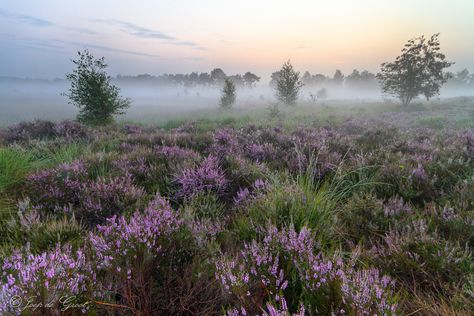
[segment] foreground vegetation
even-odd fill
[[[472,122],[473,99],[456,99],[449,101],[415,105],[410,109],[388,104],[351,107],[305,106],[268,118],[265,112],[255,111],[245,115],[220,112],[212,119],[173,121],[159,127],[123,124],[94,129],[71,121],[57,123],[41,121],[17,124],[0,131],[0,224],[2,272],[0,302],[0,314],[57,314],[62,308],[64,313],[159,315],[245,315],[471,315],[474,310],[474,134]]]

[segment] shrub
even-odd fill
[[[222,257],[216,261],[216,277],[221,283],[224,290],[232,296],[233,310],[242,311],[252,314],[262,310],[275,296],[278,300],[282,297],[288,304],[285,310],[297,312],[301,310],[301,302],[309,313],[371,315],[375,314],[392,315],[396,314],[397,306],[394,300],[392,289],[394,284],[390,278],[386,276],[382,277],[377,269],[359,270],[354,270],[351,263],[346,264],[339,258],[329,259],[319,252],[311,231],[304,228],[298,233],[292,228],[279,230],[274,227],[269,227],[262,242],[253,241],[247,244],[239,255],[231,257]]]
[[[181,173],[175,176],[175,181],[179,187],[178,191],[175,195],[179,198],[189,198],[198,193],[207,192],[213,192],[219,195],[224,195],[228,182],[222,169],[221,169],[217,158],[213,156],[207,156],[197,168],[183,170]]]
[[[442,293],[447,296],[451,295],[464,285],[467,276],[474,275],[474,265],[472,259],[472,255],[467,248],[443,239],[435,232],[429,232],[425,220],[416,220],[399,231],[390,231],[385,237],[383,242],[379,245],[375,259],[379,266],[402,282],[409,289],[416,289],[427,292]]]
[[[182,224],[176,212],[172,210],[168,202],[157,195],[150,203],[144,212],[136,211],[129,220],[123,216],[114,216],[108,219],[105,225],[97,226],[97,232],[89,234],[89,239],[95,260],[99,263],[98,270],[107,272],[103,284],[106,295],[105,299],[109,300],[118,297],[118,301],[125,309],[149,315],[156,312],[153,293],[159,279],[165,277],[156,270],[166,271],[166,260],[172,260],[171,253],[174,246],[171,236],[176,233]]]
[[[37,120],[33,122],[24,122],[8,127],[3,133],[3,137],[8,144],[25,142],[33,140],[47,140],[57,138],[61,138],[68,142],[75,141],[82,139],[87,139],[89,136],[89,131],[82,124],[72,121],[64,121],[57,123],[49,121]]]
[[[81,307],[83,314],[90,308],[88,299],[93,295],[90,291],[91,286],[96,280],[96,275],[82,248],[75,251],[68,245],[61,246],[59,243],[54,249],[36,255],[32,254],[27,250],[23,253],[17,251],[10,257],[4,259],[2,267],[3,272],[0,293],[0,313],[5,314],[9,313],[16,314],[22,313],[25,308],[44,315],[56,313],[69,303],[64,298],[72,298],[74,303]]]
[[[224,86],[222,91],[222,95],[220,101],[220,106],[223,108],[231,108],[234,103],[235,103],[236,95],[236,90],[235,85],[231,79],[230,78],[226,78],[224,82]]]
[[[82,52],[78,51],[78,59],[72,62],[78,67],[71,73],[65,77],[72,83],[67,95],[72,103],[79,108],[78,120],[92,125],[101,125],[111,123],[114,115],[123,114],[125,109],[130,106],[130,100],[119,96],[120,89],[110,83],[111,78],[105,71],[107,64],[105,64],[104,58],[96,59],[93,56],[87,49]]]
[[[88,170],[84,162],[80,161],[76,161],[70,164],[64,164],[52,169],[41,171],[28,177],[28,193],[34,208],[38,210],[43,214],[64,214],[75,215],[77,219],[82,220],[89,224],[93,224],[102,222],[107,218],[119,211],[126,212],[134,209],[140,202],[144,195],[143,190],[133,184],[131,176],[127,175],[115,178],[106,178],[100,177],[96,179],[90,179]]]

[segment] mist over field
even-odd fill
[[[131,106],[126,115],[119,117],[120,121],[143,121],[147,123],[157,123],[172,119],[178,119],[183,116],[189,117],[203,110],[208,110],[218,109],[222,89],[219,85],[186,87],[182,85],[162,85],[150,83],[136,82],[129,83],[116,79],[111,81],[120,88],[123,96],[131,99]],[[1,111],[0,124],[5,125],[38,119],[55,120],[74,119],[77,113],[77,108],[68,103],[68,98],[62,94],[68,91],[69,83],[63,79],[57,79],[53,80],[0,77],[0,107]],[[356,105],[365,102],[380,102],[386,100],[396,100],[382,94],[377,83],[373,83],[367,87],[341,87],[329,83],[325,84],[304,86],[300,93],[300,102],[306,104],[319,104],[324,103],[339,106],[350,104]],[[262,78],[260,82],[254,87],[238,87],[236,104],[234,106],[234,113],[240,110],[263,109],[276,102],[274,87],[270,86],[269,79]],[[443,87],[437,99],[474,96],[474,85],[460,85],[453,82]],[[313,96],[322,88],[326,88],[327,96],[322,100],[315,100]]]

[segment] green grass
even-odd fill
[[[31,153],[21,150],[13,148],[0,148],[0,194],[4,193],[16,185],[22,182],[27,174],[38,166],[38,162]]]
[[[433,128],[442,128],[446,125],[448,121],[445,116],[437,115],[435,116],[429,116],[420,118],[417,120],[417,124],[424,127]]]

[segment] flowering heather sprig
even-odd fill
[[[272,161],[277,158],[276,157],[276,151],[273,145],[268,143],[262,144],[251,143],[247,148],[247,156],[251,159],[258,162],[268,161]]]
[[[172,132],[179,133],[191,133],[195,131],[196,129],[193,122],[187,122],[179,127],[172,130]]]
[[[265,309],[262,309],[262,313],[256,315],[267,316],[305,316],[305,309],[303,305],[301,305],[299,311],[296,313],[290,314],[285,298],[280,296],[276,295],[274,299],[275,304],[269,301],[265,304]],[[250,315],[243,306],[239,309],[234,307],[230,309],[226,312],[227,316],[245,316]]]
[[[350,306],[352,311],[357,315],[396,315],[397,305],[389,301],[394,294],[392,290],[394,282],[389,276],[380,276],[378,269],[369,269],[354,272],[352,271],[342,274],[342,282],[341,289],[343,301],[346,305]]]
[[[175,182],[179,185],[179,189],[177,193],[177,197],[182,198],[188,198],[203,192],[214,192],[221,196],[225,192],[228,182],[222,169],[220,168],[218,159],[213,156],[209,156],[196,168],[189,168],[182,171],[181,174],[175,176]]]
[[[131,175],[127,174],[124,176],[111,179],[99,178],[95,181],[92,181],[88,183],[82,183],[80,194],[81,195],[78,200],[79,204],[79,209],[75,211],[77,212],[88,220],[96,220],[100,222],[120,210],[127,210],[134,206],[144,195],[143,189],[134,185]]]
[[[143,131],[141,127],[134,125],[130,124],[126,124],[123,128],[126,134],[133,135],[138,135],[142,133]]]
[[[464,139],[465,146],[465,150],[468,156],[472,159],[474,159],[474,129],[470,129],[461,134],[460,137]]]
[[[244,188],[239,190],[234,198],[235,205],[239,206],[243,206],[247,205],[252,201],[256,200],[263,196],[269,188],[269,184],[265,181],[261,179],[257,179],[253,184],[251,188]]]
[[[411,214],[412,210],[409,204],[405,203],[402,197],[399,198],[395,197],[391,197],[384,205],[384,215],[387,217],[393,217],[402,214],[402,215]]]
[[[428,180],[428,176],[422,164],[418,163],[417,167],[412,171],[411,176],[418,181],[423,182],[427,181]]]
[[[143,156],[133,157],[128,157],[126,156],[112,162],[113,166],[119,170],[123,174],[128,174],[133,175],[134,178],[143,178],[147,176],[151,171],[150,165]]]
[[[186,223],[193,235],[194,240],[201,246],[205,245],[209,241],[215,240],[216,236],[224,230],[224,223],[218,219],[200,218],[194,218]]]
[[[89,239],[102,268],[109,268],[114,262],[118,269],[127,267],[129,270],[132,261],[140,251],[144,251],[153,256],[159,255],[162,247],[160,240],[168,236],[179,228],[182,223],[176,212],[172,210],[168,202],[161,197],[157,195],[149,204],[144,212],[136,211],[129,220],[123,216],[118,217],[115,215],[107,220],[106,225],[97,225],[97,233],[91,233]],[[116,264],[121,262],[126,266]]]
[[[241,151],[241,147],[234,131],[230,129],[219,129],[214,133],[213,138],[213,143],[211,147],[211,152],[215,154],[217,157],[222,158],[229,155],[235,156],[240,155]]]
[[[33,299],[32,306],[37,304],[51,310],[56,313],[60,310],[61,298],[68,296],[75,296],[79,297],[85,295],[89,289],[89,285],[95,283],[96,275],[90,263],[81,249],[74,252],[69,244],[62,247],[58,244],[53,250],[36,255],[27,252],[23,254],[17,251],[10,257],[4,260],[2,268],[3,273],[2,276],[3,281],[0,290],[0,313],[4,314],[9,313],[19,314],[22,308],[24,308],[28,300]],[[12,306],[11,301],[17,295],[20,303],[19,306]],[[87,308],[87,304],[83,306]]]
[[[441,217],[444,222],[448,222],[458,218],[458,215],[453,208],[447,206],[443,207],[443,208],[441,212]]]
[[[84,139],[88,137],[88,131],[86,127],[82,124],[74,121],[67,120],[54,124],[54,132],[57,137],[62,137],[68,141],[72,141],[80,139]]]
[[[199,154],[193,150],[182,148],[178,146],[154,146],[154,153],[160,157],[170,162],[183,161],[188,160],[195,161],[199,159]]]

